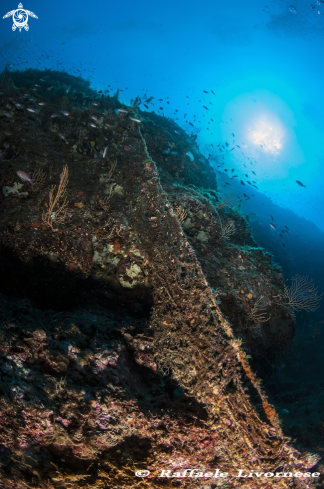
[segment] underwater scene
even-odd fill
[[[114,2],[7,0],[1,1],[0,62],[0,489],[232,489],[324,489],[324,61],[324,0],[169,1],[158,2],[121,0]]]

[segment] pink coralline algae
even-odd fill
[[[67,419],[63,419],[60,417],[56,418],[55,417],[54,421],[59,423],[66,428],[69,426],[69,421]]]
[[[107,414],[103,414],[105,415],[101,415],[96,421],[96,423],[101,430],[110,430],[108,429],[112,426],[110,425],[112,418]]]
[[[100,370],[104,370],[107,366],[114,367],[116,366],[119,356],[116,352],[110,351],[103,351],[95,356],[95,358],[94,365]]]

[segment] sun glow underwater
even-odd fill
[[[296,120],[292,108],[279,97],[263,90],[255,92],[245,93],[233,98],[226,106],[222,114],[221,138],[230,141],[236,147],[229,157],[239,170],[246,173],[246,168],[256,171],[258,175],[258,182],[263,190],[269,185],[271,180],[281,180],[289,176],[291,170],[305,163],[305,155],[296,134]]]
[[[263,116],[249,124],[247,131],[247,140],[256,147],[260,147],[267,153],[277,156],[280,154],[283,148],[283,144],[286,134],[285,127],[279,119],[272,118],[265,116]]]

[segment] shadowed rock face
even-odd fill
[[[173,121],[140,112],[135,103],[128,113],[114,111],[121,106],[117,98],[99,97],[79,80],[71,79],[69,97],[64,91],[64,81],[60,74],[44,73],[44,86],[38,95],[42,100],[48,83],[56,87],[46,96],[47,105],[34,114],[17,107],[28,89],[12,88],[12,83],[5,77],[0,108],[4,130],[0,144],[8,143],[1,169],[0,286],[2,301],[3,342],[1,347],[2,393],[0,414],[7,438],[3,442],[2,460],[9,467],[1,482],[9,487],[9,478],[34,484],[35,475],[57,487],[131,487],[139,481],[133,476],[136,469],[219,467],[231,474],[234,459],[240,469],[248,470],[256,462],[265,472],[284,464],[297,471],[297,454],[282,435],[275,409],[269,404],[240,347],[243,340],[249,353],[264,356],[254,365],[261,370],[269,365],[267,356],[292,340],[294,321],[278,299],[284,286],[281,271],[253,240],[248,224],[237,209],[219,201],[215,174],[194,143]],[[37,72],[13,76],[15,88],[34,82]],[[35,185],[19,180],[16,171],[27,171]],[[64,107],[69,114],[52,117],[56,106]],[[8,460],[17,457],[28,461],[24,467]],[[164,480],[156,479],[156,487],[167,487]],[[303,458],[301,468],[312,464]],[[144,480],[137,487],[151,487]],[[262,482],[253,481],[253,487],[261,487]],[[142,118],[141,125],[129,117]],[[201,487],[197,480],[189,487]],[[281,480],[278,487],[288,487]]]

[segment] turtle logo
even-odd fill
[[[9,12],[5,15],[4,15],[3,19],[7,18],[11,16],[13,17],[13,21],[12,30],[14,31],[18,28],[20,32],[23,27],[27,32],[29,30],[28,21],[28,17],[30,16],[35,18],[38,19],[38,18],[33,12],[23,9],[23,6],[20,2],[17,10],[14,10]]]

